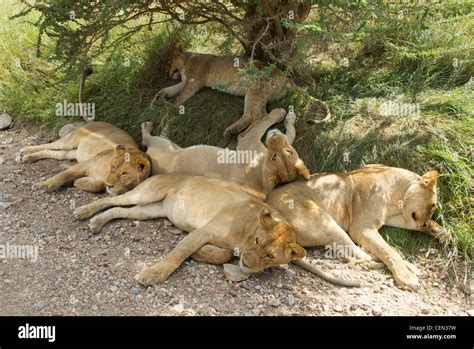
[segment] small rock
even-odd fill
[[[337,312],[342,312],[343,310],[343,308],[339,305],[337,305],[333,307],[333,310]]]
[[[118,289],[118,287],[116,286],[111,286],[110,289],[111,292],[116,292]]]
[[[167,231],[175,235],[178,235],[183,234],[183,231],[177,228],[172,227],[174,228],[169,228]]]
[[[33,306],[33,308],[40,310],[41,310],[46,307],[46,304],[42,302],[38,302],[40,303],[35,303]]]
[[[230,264],[226,263],[228,264],[224,264],[224,274],[225,276],[229,281],[238,282],[248,279],[250,276],[250,274],[244,273],[240,267],[234,264]]]
[[[164,224],[163,222],[165,228],[167,228],[172,226],[172,223],[167,220],[164,220]]]
[[[281,305],[281,301],[278,299],[273,299],[270,303],[271,306],[273,307],[277,307]]]
[[[4,201],[0,201],[0,209],[5,209],[9,207],[10,205],[11,207],[12,202]]]
[[[474,318],[474,309],[469,309],[471,310],[467,310],[466,312],[469,316],[473,316]]]
[[[63,137],[72,131],[84,125],[84,122],[79,122],[75,123],[70,123],[65,125],[60,129],[58,133],[61,138]]]
[[[141,293],[142,291],[143,290],[139,287],[135,287],[133,288],[132,289],[132,293],[135,295],[137,295]]]
[[[353,304],[350,306],[350,310],[353,311],[355,311],[358,307],[358,305],[357,304]]]
[[[5,130],[9,128],[12,122],[12,118],[7,113],[3,112],[4,113],[0,114],[0,130]]]
[[[326,304],[325,303],[322,307],[323,311],[326,312],[329,310],[329,306]]]
[[[168,295],[168,293],[166,289],[162,288],[161,287],[158,291],[159,296],[163,297],[167,297]]]
[[[182,313],[184,311],[184,307],[182,303],[179,303],[175,305],[172,307],[172,311],[173,310],[178,313]]]
[[[9,144],[13,143],[13,137],[9,137],[5,138],[2,142],[2,144]]]
[[[0,156],[0,165],[4,164],[5,160],[6,159],[2,156]]]
[[[97,305],[92,305],[91,308],[93,311],[98,311],[98,309],[99,309]]]
[[[200,279],[197,277],[195,277],[193,283],[196,285],[200,285],[201,283]]]
[[[48,137],[41,137],[36,140],[36,144],[38,145],[50,143],[52,140]]]
[[[377,306],[373,306],[372,309],[372,314],[375,316],[380,316],[382,315],[382,311],[381,307]]]
[[[253,315],[257,316],[260,315],[261,311],[260,309],[256,308],[252,310]]]
[[[424,308],[422,310],[421,308],[421,313],[425,315],[429,314],[430,312],[428,309]]]

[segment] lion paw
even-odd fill
[[[150,121],[146,121],[141,124],[141,128],[143,134],[143,132],[151,133],[153,127],[153,123]]]
[[[48,181],[44,181],[42,182],[38,182],[40,183],[33,184],[32,189],[37,190],[42,190],[50,192],[54,190],[56,188]]]
[[[224,137],[229,139],[234,137],[239,133],[237,129],[234,127],[230,127],[226,129],[223,135]]]
[[[93,218],[90,221],[88,226],[92,233],[97,234],[100,232],[105,222],[104,222],[97,216]]]
[[[36,160],[34,156],[34,154],[24,154],[26,155],[22,155],[21,160],[21,162],[26,163],[31,163],[36,161]]]
[[[83,220],[89,217],[93,214],[92,210],[90,209],[90,205],[85,205],[75,209],[73,213],[74,217],[79,220]]]
[[[290,125],[294,125],[294,124],[296,120],[296,114],[293,112],[288,112],[285,119],[285,126]]]
[[[143,269],[139,274],[135,275],[135,280],[139,283],[144,286],[148,286],[159,283],[159,282],[163,281],[167,278],[167,274],[164,270],[162,271],[158,270],[154,267],[151,267]]]
[[[417,276],[416,273],[412,272],[405,264],[404,266],[400,268],[395,272],[393,272],[393,277],[395,281],[398,286],[405,287],[412,290],[416,290],[419,286],[419,281]]]

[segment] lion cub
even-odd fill
[[[91,219],[89,226],[93,232],[99,232],[108,221],[119,218],[138,220],[166,217],[176,226],[183,230],[190,232],[173,250],[158,263],[141,271],[136,277],[137,281],[145,286],[163,281],[181,265],[184,260],[191,256],[200,261],[217,264],[223,264],[233,258],[234,251],[238,251],[240,268],[246,273],[255,273],[269,267],[281,265],[305,257],[305,250],[296,243],[295,228],[291,225],[274,209],[253,196],[243,191],[241,185],[206,177],[174,173],[154,176],[149,178],[132,190],[119,196],[103,198],[75,210],[74,215],[79,219],[85,219],[104,209],[115,206],[134,206],[130,207],[115,207],[100,214]]]
[[[103,122],[91,122],[82,127],[77,128],[58,140],[48,144],[26,147],[20,150],[23,162],[33,162],[41,159],[78,160],[77,164],[45,181],[36,184],[35,188],[52,191],[69,182],[74,182],[74,186],[82,190],[92,192],[100,192],[105,190],[112,195],[123,193],[135,187],[150,175],[151,169],[151,160],[148,155],[140,150],[135,142],[126,132],[111,124]]]

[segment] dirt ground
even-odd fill
[[[52,194],[32,189],[32,185],[51,176],[73,163],[44,160],[31,164],[19,163],[18,152],[22,147],[53,139],[53,135],[34,130],[26,131],[17,121],[8,131],[0,131],[0,245],[38,245],[38,260],[34,262],[26,259],[0,258],[0,315],[257,315],[466,315],[473,312],[468,296],[452,285],[440,270],[436,254],[422,251],[411,260],[421,271],[421,287],[417,292],[406,291],[394,286],[392,278],[386,269],[369,269],[361,266],[325,258],[322,249],[309,250],[309,255],[320,268],[339,277],[364,280],[367,286],[353,289],[335,286],[324,281],[293,265],[268,270],[239,283],[232,283],[224,277],[222,267],[188,261],[163,283],[147,289],[134,282],[134,275],[144,267],[153,263],[170,251],[184,236],[165,219],[142,222],[122,220],[109,223],[98,236],[92,236],[87,227],[87,221],[76,221],[72,214],[73,208],[90,202],[103,195],[85,193],[72,188],[66,188]]]

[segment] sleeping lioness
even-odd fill
[[[382,261],[392,273],[396,284],[414,289],[419,285],[415,266],[405,260],[392,248],[387,243],[377,231],[384,225],[418,231],[431,234],[441,241],[449,240],[450,234],[430,218],[437,207],[437,195],[436,186],[438,173],[434,170],[420,176],[408,170],[380,165],[370,165],[349,173],[321,174],[312,174],[310,181],[300,181],[287,184],[270,192],[266,202],[280,210],[285,217],[298,231],[297,242],[303,246],[330,245],[334,243],[344,246],[345,232],[368,252]]]
[[[144,122],[142,126],[142,143],[148,147],[147,154],[151,156],[153,174],[178,172],[196,175],[204,175],[210,177],[237,182],[256,190],[264,195],[279,184],[293,181],[300,175],[309,178],[309,172],[304,163],[289,142],[287,137],[280,133],[276,133],[266,139],[266,147],[260,140],[261,136],[250,141],[240,141],[236,151],[232,151],[234,155],[248,155],[244,161],[228,161],[224,156],[229,150],[207,145],[197,145],[186,148],[182,148],[162,136],[151,136],[152,122]],[[283,120],[286,113],[284,109],[276,108],[262,120],[271,120],[272,124]],[[253,133],[260,132],[260,124],[251,129],[245,139],[249,140]],[[292,114],[290,124],[294,124],[294,114]]]
[[[238,73],[249,61],[248,57],[219,56],[207,54],[184,52],[182,44],[176,44],[168,65],[168,75],[174,79],[181,77],[181,82],[177,84],[163,89],[158,92],[153,101],[158,97],[177,97],[174,105],[179,106],[183,104],[203,87],[218,87],[224,92],[235,95],[245,96],[244,112],[242,118],[228,127],[224,133],[225,137],[234,136],[256,123],[266,114],[266,103],[285,95],[287,87],[292,86],[293,82],[281,70],[276,68],[272,70],[267,81],[258,78],[254,86],[247,86],[243,79]],[[265,64],[255,59],[253,63],[257,69],[262,69]]]
[[[114,206],[134,206],[112,208],[94,217],[90,222],[90,229],[96,233],[110,220],[120,218],[139,220],[166,217],[180,229],[191,232],[166,257],[156,264],[141,271],[136,277],[139,283],[146,285],[162,282],[190,256],[200,261],[217,264],[222,264],[232,259],[235,252],[240,256],[239,265],[244,273],[255,273],[269,267],[285,264],[305,256],[305,250],[296,243],[295,230],[277,211],[257,198],[242,191],[240,185],[211,178],[175,173],[150,177],[134,189],[119,196],[103,198],[75,210],[74,215],[79,219],[85,219],[99,211]]]
[[[45,181],[36,184],[35,188],[51,191],[56,189],[69,182],[73,182],[75,187],[85,191],[94,192],[100,192],[105,190],[110,194],[120,194],[135,187],[150,175],[151,167],[151,161],[148,155],[140,150],[134,140],[124,131],[113,125],[103,122],[91,122],[82,127],[76,129],[54,142],[47,144],[26,147],[20,150],[23,162],[31,162],[47,158],[61,160],[78,160],[77,164]]]

